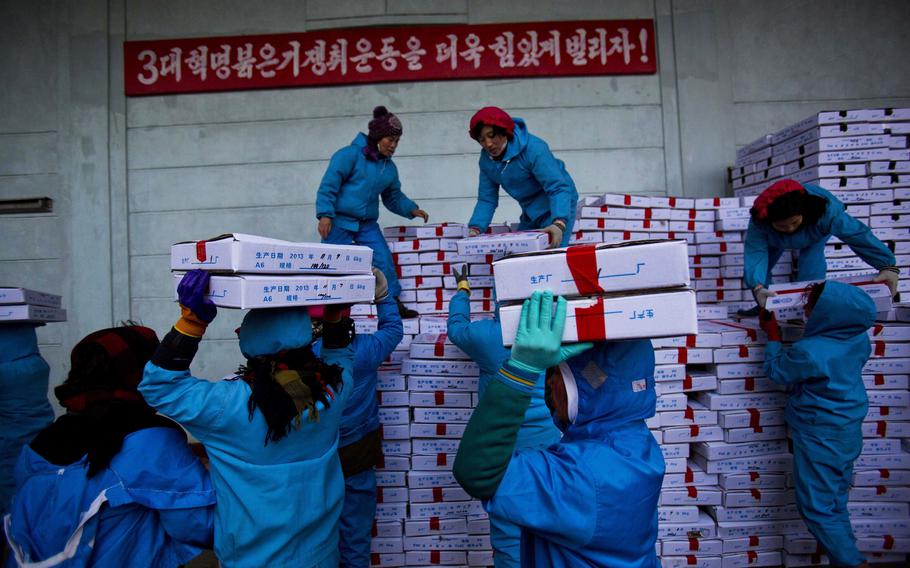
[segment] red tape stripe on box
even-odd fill
[[[379,566],[381,563],[381,558],[379,553],[371,553],[370,558],[370,562],[372,566]]]
[[[687,406],[684,412],[684,417],[685,419],[690,421],[694,421],[694,410],[689,406]]]
[[[688,361],[687,356],[687,349],[685,348],[677,348],[678,360],[678,364],[687,364]]]
[[[435,391],[434,394],[434,399],[435,403],[437,406],[441,406],[445,404],[445,392],[443,391]]]
[[[696,556],[691,555],[687,555],[686,558],[686,564],[690,566],[695,566],[698,564],[698,560]]]
[[[887,421],[877,421],[876,434],[880,437],[885,437],[887,432]]]
[[[441,487],[434,487],[432,491],[433,497],[433,501],[437,503],[443,501],[443,491]]]
[[[754,381],[754,377],[746,377],[744,380],[744,389],[747,391],[754,391],[755,387]]]
[[[752,497],[756,500],[761,501],[761,492],[757,489],[752,489],[750,490]]]
[[[693,483],[694,481],[694,473],[692,469],[687,466],[684,478],[685,479],[685,483]]]
[[[689,348],[695,348],[697,343],[697,336],[695,335],[691,335],[691,334],[686,337],[686,347]]]
[[[690,437],[697,437],[699,434],[700,429],[699,425],[690,425]]]
[[[887,493],[887,489],[885,486],[879,485],[880,486],[876,486],[876,495],[881,495]]]
[[[446,434],[446,424],[442,423],[440,423],[436,425],[436,435],[439,436],[445,436]]]
[[[698,491],[696,487],[692,486],[687,486],[688,497],[692,499],[696,499],[698,495]]]
[[[748,563],[752,563],[756,561],[758,557],[758,556],[757,552],[753,551],[749,550],[751,551],[747,551]]]
[[[882,406],[879,411],[881,416],[887,416],[890,414],[890,410],[888,406]]]
[[[205,262],[207,259],[206,245],[206,241],[202,240],[196,242],[196,257],[199,262]]]
[[[433,564],[439,564],[441,560],[440,555],[440,551],[436,550],[434,550],[430,552],[430,563]]]
[[[669,207],[674,208],[676,205],[676,198],[674,197],[668,197]]]
[[[879,469],[879,474],[882,479],[886,479],[890,478],[890,473],[889,469]]]
[[[689,537],[689,550],[692,551],[698,551],[700,547],[699,540],[696,538]]]
[[[440,530],[440,521],[439,517],[431,517],[429,520],[429,529],[432,531],[436,531]]]
[[[760,479],[760,473],[756,471],[749,471],[750,481],[754,483],[755,482],[759,479]]]
[[[883,548],[886,550],[890,550],[893,548],[895,541],[893,536],[889,535],[885,535],[883,538]]]
[[[749,546],[752,547],[756,547],[760,545],[760,537],[757,535],[750,535],[749,538]]]
[[[760,410],[753,408],[748,408],[747,411],[750,416],[750,421],[749,425],[753,429],[760,426]]]
[[[434,345],[434,355],[441,358],[444,354],[445,345],[447,334],[443,333],[437,336],[437,339]]]
[[[586,308],[575,308],[575,316],[577,333],[579,341],[601,341],[606,339],[606,333],[603,313],[604,311],[602,298],[598,298],[596,302],[591,306]],[[572,246],[567,250],[571,250]]]
[[[739,348],[739,357],[742,358],[748,358],[749,356],[749,351],[748,347],[744,345],[740,345]]]
[[[437,465],[438,466],[442,467],[447,465],[447,454],[443,453],[439,453],[438,452],[436,461]]]
[[[690,375],[686,375],[683,382],[683,390],[691,390],[693,387],[693,380],[691,376]]]
[[[874,384],[878,386],[883,385],[885,380],[883,374],[877,374],[875,375],[874,376]]]
[[[885,347],[886,345],[884,341],[875,341],[874,343],[875,345],[874,354],[880,357],[885,355]]]
[[[875,336],[880,335],[884,328],[883,325],[879,324],[875,324],[873,327],[873,335]]]
[[[566,260],[574,281],[578,290],[580,295],[591,295],[605,292],[598,282],[598,272],[596,256],[596,245],[591,244],[569,247],[566,252]]]

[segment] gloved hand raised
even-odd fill
[[[766,333],[769,341],[781,342],[781,333],[779,325],[774,314],[768,310],[762,309],[759,314],[759,323],[762,330]]]
[[[777,295],[776,292],[771,291],[761,285],[757,285],[753,290],[753,294],[756,302],[760,308],[764,309],[768,298]]]
[[[388,295],[388,285],[387,280],[383,272],[377,268],[373,267],[372,272],[376,280],[374,298],[374,302],[378,303],[385,299]]]
[[[465,290],[470,296],[471,290],[469,283],[470,269],[468,264],[465,264],[461,272],[460,273],[456,267],[452,267],[452,271],[456,281],[457,290]]]
[[[193,337],[202,337],[207,326],[217,315],[217,308],[213,302],[206,297],[209,287],[210,275],[207,271],[196,269],[185,274],[178,286],[177,292],[182,314],[180,319],[175,323],[174,328],[185,335]]]
[[[583,343],[562,345],[562,337],[564,328],[567,306],[566,299],[558,297],[555,314],[553,312],[553,294],[549,291],[543,292],[535,291],[530,299],[526,300],[523,305],[518,330],[511,351],[511,362],[521,368],[534,373],[541,373],[567,359],[583,352],[592,347],[593,343]]]
[[[887,266],[882,268],[872,281],[877,282],[885,282],[889,287],[893,297],[897,292],[897,288],[899,277],[899,269],[894,266]]]

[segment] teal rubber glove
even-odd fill
[[[511,351],[511,362],[522,369],[535,373],[542,373],[552,367],[593,347],[591,342],[562,345],[562,339],[568,302],[563,298],[558,296],[555,313],[553,311],[553,294],[549,291],[541,292],[535,291],[530,299],[526,300],[523,305],[518,330]]]

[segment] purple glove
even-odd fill
[[[183,306],[187,308],[201,320],[206,323],[210,323],[215,317],[217,313],[217,308],[213,302],[205,297],[209,285],[210,275],[207,271],[196,269],[185,274],[178,286],[177,290],[179,303]]]

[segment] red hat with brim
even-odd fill
[[[768,209],[775,200],[784,195],[793,192],[805,192],[805,188],[798,182],[792,179],[784,179],[776,182],[762,192],[756,199],[750,212],[759,220],[763,220],[767,218],[768,214]]]
[[[482,108],[474,114],[470,121],[469,133],[472,139],[476,139],[479,134],[479,130],[484,126],[497,126],[505,130],[510,138],[513,136],[514,128],[514,122],[510,115],[500,108],[492,106]]]

